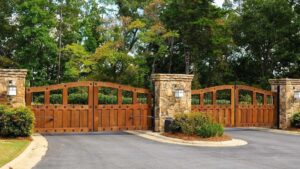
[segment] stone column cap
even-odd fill
[[[0,76],[5,77],[21,77],[25,78],[27,74],[27,69],[0,69]]]
[[[185,74],[167,74],[159,73],[157,74],[153,74],[151,75],[151,79],[154,81],[192,81],[192,80],[194,76],[195,75]]]
[[[282,78],[278,79],[269,79],[269,83],[272,85],[288,85],[286,84],[295,85],[300,85],[300,79],[285,78]]]

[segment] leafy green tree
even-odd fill
[[[3,56],[0,56],[0,68],[12,68],[17,67],[17,63],[16,63],[7,57]]]
[[[89,0],[84,4],[83,9],[83,20],[81,26],[81,41],[83,41],[85,49],[90,52],[95,52],[96,48],[100,46],[99,45],[103,43],[108,39],[107,30],[105,26],[109,24],[109,22],[113,22],[111,21],[110,17],[104,18],[104,15],[106,15],[108,11],[104,6],[100,6],[100,4],[95,0]],[[107,0],[101,2],[106,5],[113,3]]]
[[[16,60],[22,68],[27,68],[29,71],[28,78],[31,82],[31,85],[41,85],[51,83],[55,83],[57,74],[56,68],[57,58],[57,45],[54,39],[54,29],[56,24],[55,13],[55,8],[54,4],[50,1],[46,0],[27,0],[22,2],[17,6],[18,26],[19,31],[16,36],[18,48],[17,47],[15,53]]]
[[[66,82],[81,80],[83,80],[87,78],[85,77],[91,73],[91,67],[92,63],[90,59],[90,54],[86,51],[84,47],[78,44],[70,44],[72,45],[68,45],[63,49],[62,54],[63,58],[62,59],[65,66],[64,68],[63,81]]]
[[[79,41],[80,39],[80,24],[82,20],[81,15],[82,17],[82,12],[80,8],[84,5],[84,1],[71,0],[59,0],[56,5],[57,6],[56,11],[58,18],[58,23],[56,28],[57,30],[56,34],[58,41],[58,45],[59,49],[58,54],[58,63],[57,82],[60,83],[61,77],[61,62],[62,48],[67,44],[75,43]]]
[[[195,81],[198,85],[194,85],[199,88],[199,82],[205,86],[221,84],[231,79],[232,75],[230,68],[228,55],[230,52],[229,46],[232,42],[230,29],[226,25],[225,19],[226,15],[226,11],[219,8],[213,5],[211,0],[178,0],[174,1],[168,1],[166,9],[163,13],[162,19],[169,29],[178,31],[179,39],[175,42],[175,46],[178,60],[181,60],[176,64],[181,65],[185,64],[185,68],[177,71],[182,72],[189,73],[193,72],[195,75]]]
[[[284,77],[293,72],[297,66],[295,62],[299,56],[299,18],[294,11],[293,6],[288,1],[276,0],[243,0],[241,15],[236,18],[232,25],[233,35],[236,44],[239,46],[240,54],[236,55],[236,69],[239,79],[250,84],[258,84],[264,87],[269,86],[268,81],[269,78],[278,77]]]
[[[139,67],[135,59],[122,50],[124,44],[120,40],[115,42],[107,42],[96,50],[95,54],[91,58],[95,64],[92,65],[92,69],[93,73],[90,76],[90,78],[95,80],[115,82],[125,84],[130,84],[136,86],[144,86],[144,81],[143,76],[145,75],[143,69]]]
[[[16,49],[15,36],[15,35],[17,31],[17,26],[15,13],[17,1],[16,0],[12,0],[10,1],[0,1],[0,49],[0,57],[4,56],[6,60],[8,59],[12,59],[14,50]],[[4,58],[0,59],[3,60]]]

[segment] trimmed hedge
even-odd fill
[[[291,123],[293,127],[300,128],[300,112],[299,112],[295,114],[294,114],[291,119]]]
[[[213,121],[210,117],[203,113],[194,113],[186,114],[183,113],[175,115],[175,118],[171,125],[169,126],[169,130],[173,132],[174,133],[179,132],[183,133],[187,135],[198,135],[198,136],[207,138],[208,137],[222,136],[224,132],[224,130],[223,126],[217,123],[213,122]]]
[[[71,104],[88,104],[88,93],[73,93],[68,96],[68,103]],[[111,95],[105,95],[101,94],[98,96],[99,104],[117,104],[118,101],[117,96]],[[51,94],[50,97],[50,103],[53,104],[62,104],[62,94]],[[40,95],[40,96],[34,98],[33,103],[36,105],[43,104],[44,102],[44,95]],[[132,104],[133,98],[129,97],[124,97],[121,99],[123,99],[122,103],[125,104]],[[146,104],[147,102],[147,98],[138,98],[139,103]]]
[[[0,137],[26,137],[31,135],[34,125],[34,116],[33,112],[29,109],[25,107],[11,108],[6,106],[0,105]]]

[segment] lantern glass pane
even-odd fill
[[[184,91],[182,89],[179,89],[175,90],[175,97],[178,98],[182,98],[184,95]]]
[[[296,100],[300,100],[300,91],[295,91],[294,93],[294,97]]]
[[[17,91],[16,86],[8,86],[7,95],[10,96],[16,96],[17,92],[15,91]]]

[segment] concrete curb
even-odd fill
[[[125,131],[128,133],[136,135],[141,137],[159,142],[168,143],[173,144],[190,146],[203,147],[231,147],[247,145],[248,144],[246,141],[238,139],[233,139],[229,141],[216,142],[210,141],[189,141],[163,136],[159,133],[157,133],[149,131]]]
[[[35,134],[32,136],[33,140],[30,144],[25,150],[25,151],[16,158],[2,167],[0,169],[30,169],[34,167],[42,158],[45,155],[48,148],[48,144],[47,140],[41,135],[39,134]]]
[[[300,132],[296,131],[289,131],[277,129],[262,128],[260,127],[248,127],[246,128],[238,127],[244,129],[248,129],[262,131],[268,132],[281,134],[296,135],[300,135]]]

